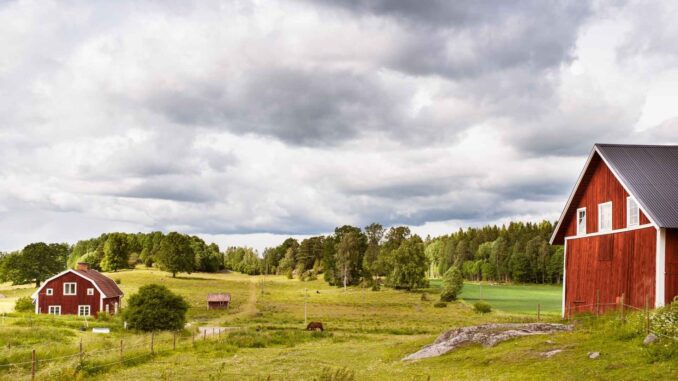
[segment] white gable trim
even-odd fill
[[[650,214],[646,212],[645,208],[637,196],[631,192],[619,175],[609,163],[595,145],[591,151],[575,185],[562,212],[560,217],[549,242],[551,244],[553,244],[568,210],[569,210],[576,192],[578,190],[582,180],[589,167],[594,154],[598,154],[601,159],[619,182],[628,195],[633,197],[637,201],[639,208],[655,228],[659,229],[659,227]]]
[[[665,303],[665,290],[666,274],[665,270],[666,258],[666,228],[659,228],[657,231],[656,257],[655,268],[655,308],[663,307]]]
[[[593,157],[596,152],[595,147],[591,151],[589,155],[574,187],[571,192],[569,197],[563,210],[549,242],[551,245],[555,240],[555,238],[560,229],[567,212],[569,210],[575,194],[580,185]]]
[[[55,275],[48,279],[44,281],[40,287],[32,295],[32,299],[37,299],[40,292],[47,284],[53,280],[62,276],[70,272],[88,281],[99,291],[101,298],[107,297],[102,291],[96,282],[89,278],[79,273],[72,269],[69,269]]]

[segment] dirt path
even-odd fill
[[[231,322],[239,318],[254,316],[258,311],[256,306],[257,298],[257,285],[259,280],[259,276],[249,278],[249,287],[247,300],[241,305],[238,312],[215,318],[203,323],[206,326],[218,326],[224,323]]]

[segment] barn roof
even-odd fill
[[[637,200],[649,217],[658,227],[673,228],[678,228],[678,146],[633,145],[597,144],[596,147],[604,160],[629,192]]]
[[[562,213],[550,242],[562,241],[563,235],[563,220],[572,214],[570,209],[573,201],[579,193],[579,186],[583,179],[590,175],[589,166],[602,160],[606,164],[628,193],[636,199],[643,211],[655,226],[665,228],[678,228],[678,145],[633,145],[611,144],[595,144]]]
[[[230,293],[209,293],[207,297],[207,301],[210,302],[230,302],[231,297]]]
[[[114,297],[123,295],[123,293],[115,282],[111,279],[97,271],[92,269],[87,270],[72,270],[76,273],[90,280],[95,283],[99,288],[106,298]]]

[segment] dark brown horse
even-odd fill
[[[320,322],[311,322],[307,325],[306,330],[309,331],[313,331],[315,330],[324,331],[323,324]]]

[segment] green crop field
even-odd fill
[[[110,335],[99,335],[77,329],[85,323],[76,317],[61,317],[8,314],[0,322],[0,379],[30,379],[31,350],[35,348],[38,358],[37,379],[154,380],[341,380],[326,373],[345,370],[355,376],[344,380],[455,380],[459,379],[486,380],[674,379],[678,377],[675,345],[656,349],[642,347],[643,333],[637,333],[633,315],[623,327],[613,316],[597,320],[582,319],[574,332],[522,338],[502,343],[492,348],[468,346],[440,357],[412,362],[400,361],[403,357],[432,342],[440,333],[452,328],[491,322],[528,322],[536,320],[531,312],[535,303],[542,303],[548,321],[558,321],[559,288],[546,286],[482,286],[483,298],[499,310],[483,315],[475,313],[469,304],[479,297],[479,285],[468,283],[462,296],[464,301],[449,303],[446,308],[434,308],[439,286],[434,281],[429,289],[417,292],[331,287],[321,281],[304,282],[279,276],[255,277],[232,273],[182,275],[175,279],[162,272],[140,268],[108,275],[118,280],[127,296],[146,283],[162,283],[185,297],[191,305],[187,317],[192,326],[177,337],[176,350],[170,332],[154,335],[154,355],[150,356],[150,335],[124,331],[120,320],[88,321],[89,326],[111,327]],[[232,292],[233,307],[224,311],[207,311],[205,300],[207,292]],[[18,296],[31,294],[33,288],[0,286],[4,307]],[[211,337],[192,337],[195,326],[229,327],[230,331]],[[309,321],[322,321],[326,329],[322,334],[303,331],[305,310]],[[542,353],[554,349],[564,350],[553,358],[545,358]],[[601,351],[600,359],[590,360],[586,354],[591,351]],[[124,363],[120,364],[119,344],[124,340]],[[80,340],[85,348],[82,360],[78,354]]]
[[[507,312],[521,314],[536,314],[538,304],[539,304],[541,313],[555,315],[561,314],[562,286],[529,284],[523,285],[501,284],[482,282],[466,282],[460,296],[465,301],[472,304],[479,300],[483,300],[489,303],[493,308]],[[432,287],[439,287],[441,281],[438,279],[430,281]]]

